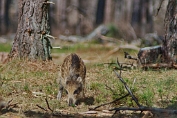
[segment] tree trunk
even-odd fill
[[[43,60],[46,60],[51,59],[50,52],[51,47],[49,39],[50,34],[48,18],[48,9],[49,5],[47,2],[47,0],[20,0],[19,3],[19,8],[18,23],[18,27],[15,38],[14,39],[13,45],[9,55],[11,59],[12,58],[17,57],[22,58],[35,59],[39,58]]]
[[[133,27],[134,28],[136,33],[138,37],[145,37],[143,36],[147,33],[150,33],[154,31],[153,26],[153,10],[152,6],[153,4],[152,0],[134,0],[133,3],[133,8],[132,19],[131,23]]]
[[[112,19],[111,20],[112,16],[112,7],[113,3],[112,5],[112,0],[106,0],[105,3],[105,9],[104,22],[106,24],[108,24],[113,21],[111,21]]]
[[[105,4],[105,0],[98,0],[97,8],[96,17],[96,25],[99,25],[103,23],[104,19],[104,14]]]
[[[176,0],[169,0],[167,7],[165,18],[165,27],[166,31],[165,38],[163,44],[164,53],[165,61],[168,62],[176,63],[177,61],[177,34],[176,36],[177,30],[177,5]]]
[[[6,20],[7,20],[6,17],[7,16],[6,11],[6,6],[7,0],[1,0],[0,3],[0,34],[5,34],[7,32],[7,28],[6,23],[7,25]]]

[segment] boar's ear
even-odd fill
[[[79,77],[77,79],[78,82],[82,83],[82,79],[83,78]]]

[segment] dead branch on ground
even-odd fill
[[[142,68],[146,68],[144,69],[148,68],[157,69],[164,68],[173,69],[171,68],[176,69],[177,69],[177,64],[169,63],[157,63],[153,64],[142,64]]]
[[[13,99],[12,99],[7,102],[7,106],[4,108],[8,109],[11,109],[17,107],[17,104],[19,103],[12,103]]]
[[[123,62],[121,63],[122,67],[123,68],[115,67],[116,66],[112,67],[116,70],[120,70],[125,71],[128,69],[133,69],[131,68],[136,67],[134,63],[132,62],[131,62],[123,63]],[[106,65],[110,66],[118,63],[111,62],[109,63],[102,63],[98,65]]]
[[[114,111],[115,109],[116,112],[121,110],[125,110],[138,111],[148,111],[162,113],[175,114],[177,115],[177,110],[166,109],[160,108],[148,107],[142,106],[137,108],[136,108],[122,107],[110,109],[110,111]]]
[[[128,92],[129,94],[135,102],[136,103],[138,107],[142,107],[141,106],[138,101],[138,100],[131,91],[127,84],[126,83],[121,76],[121,69],[120,71],[120,75],[115,69],[114,71],[115,73],[119,79],[121,81]],[[119,62],[117,57],[117,63],[120,68],[122,68],[122,66]]]
[[[48,101],[46,97],[45,100],[45,101],[47,105],[47,109],[37,104],[36,105],[36,106],[45,111],[48,112],[52,113],[52,115],[55,115],[54,110],[50,108],[49,102]]]
[[[114,103],[130,95],[128,94],[125,95],[112,101],[107,103],[102,104],[93,108],[88,109],[90,110],[95,110],[100,107]]]
[[[48,109],[53,113],[55,111],[51,109],[48,102],[47,98],[45,98],[45,100],[47,104]]]
[[[2,101],[1,100],[1,104],[0,111],[7,112],[8,112],[14,108],[15,108],[19,107],[16,105],[19,103],[12,103],[13,99],[9,100],[8,102]]]

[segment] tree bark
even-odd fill
[[[163,42],[163,46],[165,61],[168,62],[176,63],[177,61],[177,34],[176,36],[177,30],[177,5],[176,0],[169,0],[167,7],[165,18],[165,27],[166,31],[165,38]]]
[[[13,45],[9,55],[10,58],[18,57],[21,58],[35,59],[39,58],[43,60],[46,60],[51,59],[50,52],[51,47],[49,37],[50,31],[48,15],[48,11],[49,3],[46,2],[49,0],[20,0],[19,3],[19,8],[18,23],[18,27],[15,38],[14,39]]]

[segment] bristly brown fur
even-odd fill
[[[86,68],[83,61],[77,54],[73,53],[69,55],[68,55],[64,60],[63,64],[61,66],[59,76],[59,82],[60,86],[59,91],[57,98],[60,99],[62,94],[63,89],[67,89],[66,90],[68,94],[68,101],[69,105],[74,104],[79,99],[84,97],[85,82]]]

